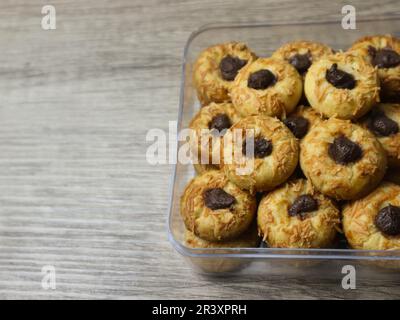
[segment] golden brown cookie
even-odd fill
[[[199,101],[202,105],[206,105],[212,102],[222,102],[230,100],[229,93],[236,75],[239,70],[256,58],[255,54],[243,43],[235,42],[229,42],[222,44],[216,45],[208,48],[201,53],[197,59],[193,67],[193,82],[196,88]]]
[[[197,249],[208,249],[207,251],[210,255],[210,249],[221,249],[225,248],[229,249],[236,248],[251,248],[258,247],[260,240],[258,236],[257,227],[256,223],[252,223],[252,225],[238,237],[232,240],[216,242],[217,241],[210,241],[204,240],[196,236],[193,232],[186,230],[185,233],[185,245],[190,248]],[[204,272],[211,273],[221,273],[237,271],[242,268],[248,266],[249,261],[245,259],[227,259],[223,257],[212,257],[205,259],[196,259],[191,261]]]
[[[270,58],[260,58],[240,70],[232,86],[231,95],[232,102],[237,110],[242,116],[257,115],[261,115],[283,117],[293,111],[301,98],[303,85],[301,77],[293,66],[283,60]]]
[[[313,127],[301,142],[300,161],[301,167],[304,173],[311,181],[317,190],[328,196],[332,197],[338,200],[350,200],[359,198],[364,196],[370,192],[379,184],[385,173],[387,165],[386,153],[377,139],[367,130],[349,121],[332,118]]]
[[[303,179],[289,182],[283,186],[264,196],[259,206],[257,216],[259,232],[263,239],[270,247],[291,248],[321,248],[332,247],[335,241],[340,222],[340,215],[339,211],[330,199],[315,190],[310,182]]]
[[[350,51],[364,58],[369,63],[378,69],[378,74],[381,86],[381,96],[384,101],[400,102],[400,40],[389,35],[378,35],[374,36],[370,36],[364,37],[355,42],[349,50]]]
[[[374,191],[366,197],[351,203],[344,208],[343,213],[343,228],[347,239],[352,248],[356,249],[379,250],[400,249],[400,186],[391,183],[385,182]]]
[[[258,247],[260,240],[257,230],[256,224],[255,223],[249,227],[249,228],[236,238],[230,240],[224,241],[208,241],[198,237],[193,232],[186,230],[185,233],[185,245],[191,248],[251,248]]]
[[[288,62],[294,66],[299,73],[304,76],[307,71],[312,64],[320,59],[334,53],[333,50],[329,47],[321,43],[309,41],[294,41],[285,44],[278,49],[272,54],[272,58],[276,58],[284,60]]]
[[[229,102],[225,102],[223,103],[212,103],[200,109],[191,121],[188,127],[191,129],[190,136],[190,147],[194,165],[197,172],[202,172],[220,167],[222,150],[221,142],[226,131],[234,124],[241,119],[233,105]]]
[[[357,119],[366,114],[379,100],[379,82],[376,69],[359,56],[348,53],[338,53],[321,59],[312,65],[307,72],[305,80],[305,93],[308,101],[313,108],[319,113],[329,118],[334,117],[342,119]]]
[[[228,180],[221,171],[209,171],[192,179],[186,187],[181,198],[180,207],[180,211],[187,229],[202,239],[210,241],[225,241],[237,237],[249,227],[255,215],[256,205],[256,201],[255,197],[244,191]]]
[[[373,108],[371,112],[362,121],[363,126],[371,131],[377,138],[387,153],[389,166],[393,167],[400,168],[400,104],[379,104]]]
[[[267,191],[286,181],[294,171],[298,162],[299,146],[297,140],[286,126],[278,119],[266,116],[249,116],[241,120],[229,129],[224,138],[224,158],[223,169],[227,177],[242,189],[250,190],[251,193],[258,191]]]
[[[323,121],[325,119],[312,108],[307,106],[299,106],[296,111],[283,120],[284,124],[289,128],[296,138],[301,139],[304,137],[313,126]]]

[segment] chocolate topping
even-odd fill
[[[400,235],[400,207],[390,205],[380,210],[375,218],[375,224],[378,229],[383,233],[390,236],[395,236]]]
[[[294,116],[290,116],[283,121],[285,125],[289,128],[296,138],[300,139],[304,137],[308,131],[309,125],[309,121],[303,117]]]
[[[263,138],[255,138],[254,141],[254,157],[257,158],[263,158],[271,154],[273,146],[271,141]],[[242,148],[242,152],[245,156],[246,154],[246,150],[247,142],[246,139],[243,143]]]
[[[358,161],[362,156],[362,149],[358,144],[353,142],[344,136],[339,136],[341,137],[335,138],[333,143],[329,145],[328,149],[328,153],[331,158],[336,162],[343,165],[354,162]]]
[[[226,131],[228,129],[231,127],[231,122],[229,118],[226,114],[219,114],[215,116],[214,116],[210,122],[209,125],[209,129],[212,130],[212,133],[215,133],[219,135],[223,135]]]
[[[237,74],[240,69],[246,65],[247,61],[248,60],[243,60],[237,57],[233,57],[230,55],[226,55],[221,61],[219,65],[220,70],[222,78],[227,81],[233,81]]]
[[[270,71],[266,69],[265,69],[257,71],[251,74],[250,75],[248,79],[248,87],[253,89],[260,90],[265,89],[275,84],[277,80],[274,74]]]
[[[398,66],[400,63],[400,56],[397,52],[392,49],[388,47],[381,49],[376,49],[375,47],[369,46],[368,49],[369,55],[371,56],[373,65],[378,67],[379,68],[392,68]]]
[[[289,63],[293,65],[297,70],[300,74],[303,74],[308,70],[312,63],[311,60],[311,55],[308,53],[304,54],[297,54],[289,58]]]
[[[318,209],[318,201],[313,198],[312,196],[307,194],[308,195],[302,195],[298,197],[290,207],[288,211],[289,216],[298,216],[303,219],[305,218],[305,213],[314,211]]]
[[[331,68],[326,71],[326,80],[331,84],[337,88],[342,89],[352,89],[355,87],[356,83],[355,79],[354,79],[353,75],[350,74],[342,70],[338,69],[338,67],[336,63],[331,66]]]
[[[234,203],[235,202],[235,198],[220,188],[213,188],[206,190],[203,194],[203,198],[206,206],[211,209],[214,210],[222,209],[231,207]]]
[[[367,121],[367,126],[375,135],[380,136],[389,136],[395,134],[399,132],[399,125],[394,121],[386,116],[384,112],[380,111],[376,112],[373,112]]]

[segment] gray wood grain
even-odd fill
[[[337,281],[324,282],[276,275],[266,278],[251,276],[212,279],[194,274],[167,241],[166,217],[171,166],[150,166],[145,160],[145,134],[149,128],[168,129],[168,121],[177,119],[181,60],[184,45],[190,33],[205,23],[256,21],[260,22],[313,21],[339,19],[341,7],[349,1],[327,1],[313,0],[305,3],[293,0],[249,1],[201,0],[177,1],[147,0],[81,1],[63,0],[51,1],[57,11],[57,30],[45,31],[40,28],[42,0],[1,0],[0,6],[0,298],[183,298],[268,299],[291,298],[382,298],[399,297],[399,282],[389,281],[383,283],[365,282],[353,293],[343,291]],[[358,16],[390,16],[400,11],[398,0],[364,0],[351,2],[356,5]],[[57,289],[48,291],[41,289],[42,265],[55,265],[57,273]]]

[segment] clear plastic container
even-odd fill
[[[176,163],[172,177],[168,226],[169,240],[178,252],[182,254],[194,267],[198,271],[209,274],[218,275],[234,272],[262,275],[285,274],[289,275],[328,278],[342,276],[341,271],[343,266],[351,265],[357,269],[357,277],[377,278],[381,279],[387,277],[392,280],[394,276],[400,275],[400,251],[377,251],[342,249],[283,249],[262,247],[258,248],[196,249],[185,247],[183,240],[185,228],[179,210],[179,202],[185,186],[195,174],[192,166]],[[363,36],[378,34],[389,34],[400,37],[400,19],[394,16],[393,19],[357,21],[356,30],[346,30],[342,28],[340,21],[321,23],[293,24],[276,25],[272,24],[244,24],[230,25],[214,24],[204,26],[192,34],[188,40],[184,52],[184,56],[178,124],[178,131],[188,127],[189,122],[200,107],[192,81],[192,66],[199,53],[206,48],[212,45],[229,41],[241,41],[247,43],[252,50],[260,56],[268,56],[275,50],[287,42],[301,39],[322,42],[337,50],[346,50],[354,41]]]

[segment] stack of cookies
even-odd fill
[[[345,52],[337,52],[323,44],[307,41],[292,42],[284,45],[267,58],[259,58],[246,44],[235,42],[225,43],[208,48],[200,54],[193,67],[193,81],[202,107],[191,121],[190,147],[197,176],[189,182],[181,198],[181,212],[186,228],[185,245],[196,248],[255,247],[260,245],[283,248],[336,248],[343,234],[350,248],[375,250],[400,249],[400,40],[389,35],[365,37],[357,41]]]

